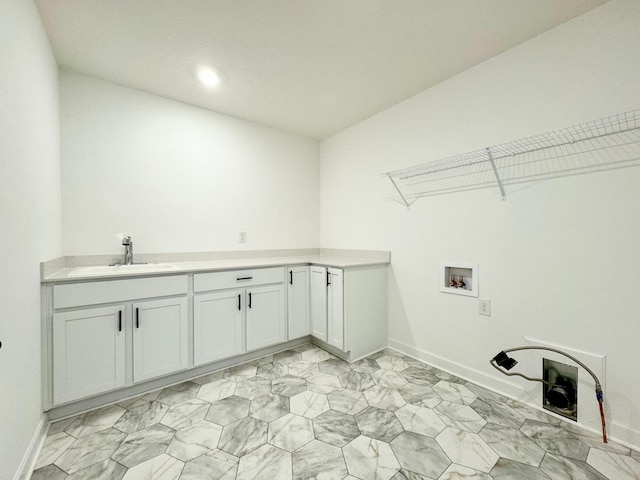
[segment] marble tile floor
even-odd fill
[[[351,365],[312,345],[308,344],[109,406],[52,424],[31,480],[309,480],[457,480],[466,479],[493,480],[640,479],[640,453],[613,443],[603,444],[598,436],[388,349]]]

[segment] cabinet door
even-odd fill
[[[311,333],[310,318],[310,287],[309,280],[310,270],[308,266],[288,268],[287,272],[288,290],[287,300],[288,304],[287,312],[288,318],[288,339],[290,340],[302,337]]]
[[[186,297],[174,298],[143,302],[133,304],[133,346],[134,382],[138,382],[177,371],[188,367],[188,313]]]
[[[244,352],[243,347],[243,324],[242,320],[243,298],[244,290],[227,290],[229,291],[194,295],[194,364],[199,365],[240,354]]]
[[[344,351],[344,330],[343,273],[340,269],[328,268],[328,275],[329,281],[327,299],[327,314],[328,336],[328,343]]]
[[[326,267],[310,266],[310,304],[311,326],[311,334],[320,340],[327,341],[327,284],[328,282],[327,271]]]
[[[285,328],[286,322],[284,295],[284,288],[282,284],[246,289],[246,339],[247,351],[249,351],[283,342],[286,340]]]
[[[125,323],[123,306],[111,306],[113,307],[93,308],[54,314],[53,319],[53,395],[54,404],[59,404],[121,387],[125,384]]]

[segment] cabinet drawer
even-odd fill
[[[187,275],[178,276],[170,276],[93,282],[73,284],[61,284],[53,286],[53,303],[55,309],[106,303],[123,302],[137,299],[186,294],[188,290]]]
[[[197,292],[235,288],[265,284],[284,283],[284,268],[278,267],[275,268],[251,269],[198,274],[194,275],[194,291]]]

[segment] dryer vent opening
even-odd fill
[[[570,365],[544,358],[543,359],[543,378],[546,382],[543,389],[543,408],[577,422],[577,417],[578,407],[577,403],[578,375],[578,368]]]

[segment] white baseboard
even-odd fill
[[[43,445],[48,430],[49,424],[47,413],[43,413],[39,423],[19,466],[13,480],[28,480],[30,479]]]
[[[397,340],[389,338],[389,347],[409,356],[417,359],[444,371],[488,389],[514,399],[521,399],[524,390],[519,386],[493,377],[485,373],[475,369],[470,368],[437,355],[433,354],[414,346],[411,346]],[[488,364],[490,359],[486,359]]]
[[[413,346],[408,345],[400,341],[389,338],[388,343],[389,347],[401,353],[421,361],[492,391],[525,404],[533,408],[558,418],[563,421],[574,423],[564,418],[527,401],[528,396],[522,387],[492,377],[483,372],[473,369]],[[608,437],[613,441],[632,449],[640,451],[640,432],[634,430],[612,420],[608,425]],[[596,433],[600,431],[583,425],[579,425],[587,430]]]

